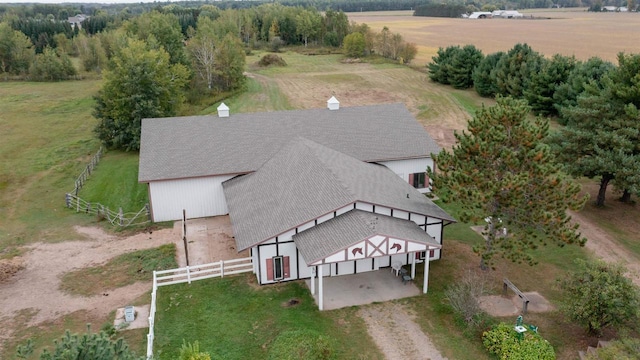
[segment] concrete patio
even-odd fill
[[[381,302],[420,295],[422,292],[412,280],[404,284],[401,277],[395,275],[390,268],[385,268],[380,270],[350,275],[327,277],[323,277],[324,310],[328,310],[337,309],[350,306],[367,304],[375,302]],[[313,297],[318,304],[318,279],[315,280],[316,291]],[[306,281],[307,287],[311,288],[311,282],[308,278]]]

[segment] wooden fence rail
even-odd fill
[[[80,190],[84,185],[84,184],[97,165],[101,158],[103,154],[103,147],[101,146],[97,152],[93,157],[89,163],[78,177],[75,182],[75,187],[71,194],[77,196]]]
[[[137,212],[124,213],[121,207],[117,212],[116,212],[101,204],[88,202],[73,194],[67,193],[65,197],[65,205],[69,208],[75,208],[76,212],[82,212],[96,216],[105,219],[113,225],[124,227],[132,225],[137,225],[151,222],[149,205],[147,204]]]
[[[253,272],[253,268],[252,257],[222,261],[201,265],[189,266],[181,268],[157,271],[153,271],[153,280],[149,318],[149,332],[147,335],[147,360],[153,359],[153,348],[157,291],[157,287],[181,283],[190,283],[193,281],[225,276],[226,275],[238,274],[248,272]]]

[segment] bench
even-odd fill
[[[526,314],[529,301],[530,301],[526,296],[526,295],[519,290],[513,283],[506,278],[504,278],[503,281],[503,294],[506,295],[507,293],[508,288],[511,288],[514,292],[515,294],[519,296],[522,301],[523,305],[523,314]]]

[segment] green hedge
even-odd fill
[[[497,355],[499,359],[540,360],[555,360],[556,358],[554,350],[547,340],[543,339],[538,333],[531,331],[526,331],[520,340],[512,324],[500,323],[491,330],[483,333],[483,343],[486,349],[492,354]]]

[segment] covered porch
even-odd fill
[[[409,281],[403,282],[402,277],[396,275],[392,268],[383,268],[378,270],[349,275],[336,276],[313,279],[307,279],[306,283],[310,290],[316,302],[321,310],[332,310],[352,306],[361,305],[398,299],[420,295],[422,292],[414,281]],[[405,265],[404,269],[410,270],[411,265]],[[320,281],[322,281],[322,292],[319,291]],[[322,294],[322,300],[320,300],[320,294]]]

